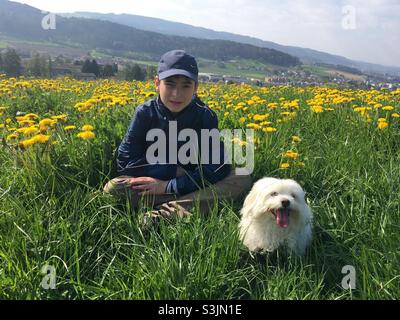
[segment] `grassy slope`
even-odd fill
[[[264,64],[256,61],[244,59],[238,59],[234,61],[227,61],[223,63],[224,67],[220,66],[218,61],[214,61],[200,58],[197,59],[200,65],[200,71],[203,73],[209,73],[223,75],[241,76],[242,77],[264,80],[266,75],[275,70],[287,70],[284,68],[268,64]],[[27,48],[29,45],[30,50],[34,51],[36,46],[38,51],[43,51],[43,46],[50,47],[54,50],[59,48],[59,54],[63,54],[69,57],[72,53],[67,49],[82,49],[82,55],[89,50],[94,58],[101,58],[114,59],[116,56],[101,50],[91,50],[83,48],[80,44],[69,44],[69,46],[48,42],[35,42],[16,39],[8,37],[6,38],[0,39],[0,48],[6,48],[10,46],[18,48],[19,47]],[[323,67],[308,65],[302,65],[301,68],[310,72],[313,74],[324,77],[330,76],[337,71],[334,69],[328,69]],[[143,65],[157,66],[157,61],[141,60],[129,57],[137,55],[142,56],[144,55],[133,52],[126,52],[121,54],[121,56],[126,62],[137,63]],[[346,77],[358,80],[362,79],[362,77],[346,73]],[[250,67],[250,69],[241,69],[237,66],[242,66],[246,68]],[[262,68],[261,70],[256,70],[255,67]]]

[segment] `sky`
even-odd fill
[[[400,66],[400,0],[201,0],[197,1],[191,0],[73,0],[64,1],[44,0],[12,0],[16,2],[25,3],[37,8],[55,13],[81,11],[85,11],[105,13],[126,13],[158,18],[216,30],[251,36],[285,45],[290,45],[322,51],[343,56],[355,60],[394,66]]]

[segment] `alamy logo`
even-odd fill
[[[47,11],[42,11],[43,14],[49,13],[43,17],[41,23],[42,29],[47,30],[53,29],[52,30],[56,29],[56,16],[54,13],[50,13],[46,12]]]
[[[350,5],[347,5],[342,8],[342,14],[344,15],[342,19],[342,25],[343,29],[348,30],[352,30],[356,29],[356,8]]]
[[[355,267],[351,265],[347,265],[342,268],[342,274],[346,274],[347,275],[343,277],[342,280],[341,284],[343,289],[348,289],[352,290],[356,288],[356,274]]]
[[[42,288],[47,290],[50,289],[56,289],[56,271],[54,267],[55,266],[48,265],[44,265],[41,270],[41,273],[45,275],[42,279],[41,286],[42,284]]]
[[[176,121],[169,121],[168,134],[169,147],[167,151],[167,134],[161,129],[156,128],[148,131],[146,137],[146,141],[153,142],[147,149],[146,154],[146,159],[149,164],[164,164],[166,163],[175,164],[179,163],[184,165],[191,164],[213,164],[217,165],[230,164],[235,164],[235,174],[240,175],[246,175],[252,173],[254,168],[254,129],[247,129],[244,138],[242,129],[225,129],[220,131],[217,129],[201,129],[200,135],[193,129],[187,128],[182,130],[178,133]],[[224,153],[222,159],[221,148],[221,137],[224,144]],[[178,149],[178,142],[185,142],[181,145]],[[243,154],[243,150],[245,145],[245,154]]]

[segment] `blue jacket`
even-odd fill
[[[177,156],[175,161],[169,161],[169,146],[171,142],[169,138],[170,121],[176,121],[177,133],[186,128],[195,130],[198,138],[197,149],[201,152],[201,129],[218,129],[218,116],[198,98],[194,97],[191,103],[183,110],[177,114],[173,114],[164,106],[159,97],[157,97],[137,107],[135,111],[129,128],[118,149],[117,162],[117,170],[120,175],[126,175],[136,177],[147,176],[162,180],[169,181],[166,192],[170,192],[182,195],[204,188],[221,180],[228,176],[231,170],[231,165],[225,162],[225,152],[223,142],[217,143],[217,150],[209,139],[209,156],[208,165],[202,162],[182,164]],[[146,159],[146,152],[148,147],[156,141],[146,141],[146,135],[149,129],[162,129],[166,136],[166,163],[149,163]],[[187,171],[184,176],[176,177],[176,173],[178,165]],[[178,149],[188,141],[176,141],[175,139],[174,145]],[[218,161],[215,161],[215,153],[218,153]],[[211,158],[214,152],[214,159]]]

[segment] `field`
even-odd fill
[[[159,232],[142,233],[138,221],[145,208],[135,212],[130,206],[102,193],[102,187],[115,174],[114,153],[125,133],[136,106],[155,95],[153,83],[104,81],[80,82],[67,78],[53,80],[0,78],[0,299],[400,299],[399,247],[400,235],[400,91],[384,91],[343,90],[319,87],[263,87],[200,84],[199,96],[219,115],[220,128],[250,128],[255,130],[255,167],[252,177],[254,181],[264,176],[289,177],[297,180],[307,192],[307,198],[314,213],[314,240],[306,256],[299,258],[279,254],[267,256],[250,256],[238,239],[237,227],[242,199],[222,204],[207,216],[196,214],[172,224],[162,223]],[[344,289],[341,282],[348,272],[341,272],[344,266],[354,266],[355,289]],[[234,140],[243,145],[249,142]]]

